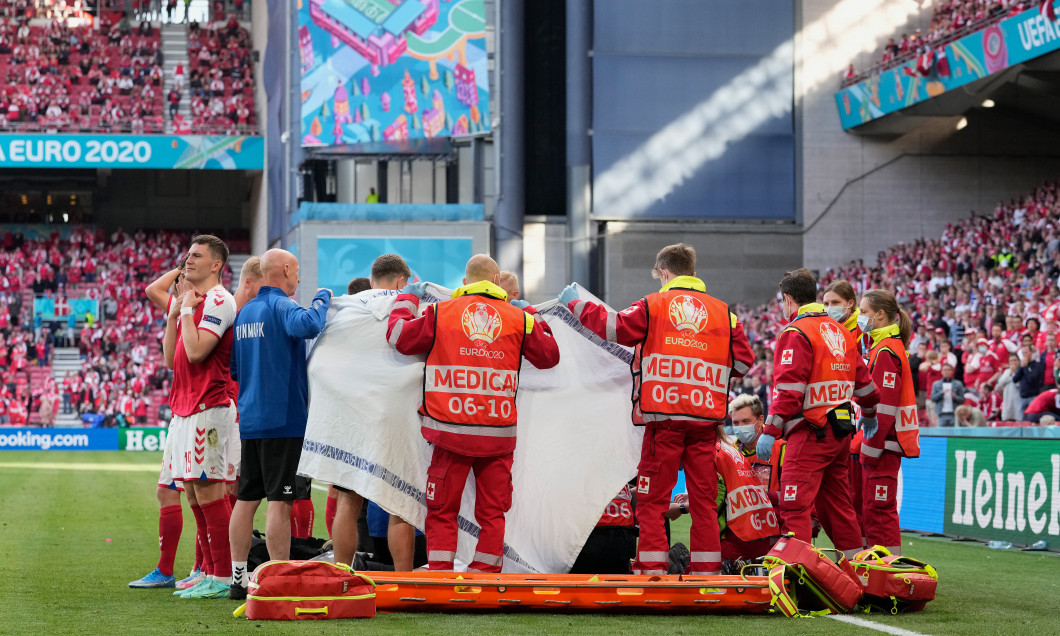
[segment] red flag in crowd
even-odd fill
[[[1042,16],[1051,21],[1056,21],[1056,15],[1054,5],[1054,0],[1044,0],[1039,7]]]
[[[948,77],[950,74],[950,69],[946,52],[946,46],[941,46],[936,51],[936,66],[939,76],[944,77]]]

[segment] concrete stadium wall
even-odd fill
[[[784,272],[799,266],[803,259],[801,234],[791,225],[734,224],[642,223],[631,224],[611,222],[607,224],[607,233],[603,241],[603,267],[606,284],[603,299],[615,308],[621,309],[648,293],[658,290],[658,283],[650,278],[650,272],[659,249],[667,245],[682,242],[695,247],[697,254],[697,275],[704,280],[709,293],[730,304],[744,302],[758,304],[775,297],[777,285]]]
[[[923,236],[938,236],[947,223],[966,217],[972,212],[991,214],[998,202],[1027,192],[1046,179],[1060,177],[1060,136],[1056,131],[982,108],[968,114],[969,125],[961,131],[955,130],[959,117],[931,118],[911,133],[889,137],[863,136],[842,131],[834,99],[839,76],[809,91],[803,90],[799,75],[808,75],[821,60],[796,54],[796,117],[800,143],[799,169],[801,173],[800,217],[805,229],[803,248],[806,266],[817,269],[841,265],[858,257],[874,264],[879,249]],[[839,4],[839,0],[801,0],[797,28],[814,24]],[[869,51],[852,59],[857,69],[869,67],[887,38],[883,36]],[[926,27],[932,9],[928,7],[893,35]],[[910,0],[891,0],[882,4],[908,6]]]

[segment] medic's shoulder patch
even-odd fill
[[[793,360],[793,349],[787,349],[783,351],[781,357],[780,364],[785,365],[791,365]]]
[[[892,389],[895,388],[896,377],[896,373],[892,372],[885,372],[883,378],[883,384],[884,388],[888,388]]]

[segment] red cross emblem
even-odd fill
[[[784,497],[785,501],[795,501],[797,492],[797,485],[789,485],[785,486],[784,493]]]
[[[638,479],[638,493],[645,494],[649,494],[650,482],[650,477],[642,475]]]
[[[886,501],[887,497],[888,487],[885,485],[878,485],[875,490],[875,499],[878,501]]]
[[[793,349],[787,349],[782,352],[781,361],[781,365],[791,365],[793,357]]]
[[[433,501],[435,496],[435,486],[434,482],[428,482],[426,490],[426,499],[429,501]]]
[[[895,388],[896,373],[892,372],[885,372],[883,378],[883,387],[892,389]]]

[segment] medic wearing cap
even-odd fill
[[[782,437],[786,440],[784,470],[781,476],[780,510],[783,529],[808,543],[812,540],[811,512],[815,514],[835,547],[851,557],[862,548],[862,536],[855,517],[849,483],[851,437],[855,429],[851,401],[856,401],[862,410],[864,421],[874,426],[878,394],[852,334],[827,315],[824,306],[816,302],[817,284],[812,272],[804,268],[787,273],[780,284],[784,313],[792,320],[778,337],[774,357],[774,393],[764,431],[756,445],[759,460],[769,460],[776,440]]]
[[[730,379],[746,374],[755,358],[741,324],[725,303],[707,294],[704,282],[695,277],[695,249],[680,243],[661,249],[651,274],[663,284],[659,292],[650,294],[620,313],[603,305],[579,299],[574,284],[565,288],[558,298],[587,328],[608,341],[636,347],[633,370],[633,424],[647,425],[638,469],[636,517],[640,527],[640,539],[633,574],[667,574],[669,544],[666,537],[664,519],[680,465],[684,465],[689,493],[689,508],[692,517],[690,574],[715,574],[721,570],[721,558],[716,506],[718,481],[715,464],[716,423],[726,418]]]
[[[450,300],[426,306],[422,317],[416,318],[427,283],[412,283],[401,290],[389,317],[387,341],[404,355],[427,354],[423,390],[421,433],[434,447],[425,487],[428,570],[453,570],[458,538],[458,513],[468,472],[474,471],[476,482],[475,517],[480,527],[476,551],[467,570],[494,573],[502,571],[505,517],[512,504],[511,471],[516,443],[516,398],[522,357],[541,370],[555,367],[561,356],[547,324],[521,300],[518,305],[507,302],[507,293],[498,285],[500,270],[493,258],[479,254],[468,260],[463,286],[454,291]]]

